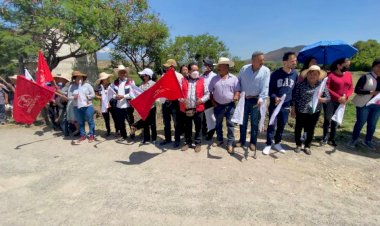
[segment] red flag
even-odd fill
[[[41,51],[39,51],[38,56],[38,67],[36,75],[36,80],[37,84],[44,86],[46,82],[50,82],[54,80],[53,79],[51,72]]]
[[[163,77],[157,81],[154,85],[134,99],[130,103],[136,110],[140,115],[144,121],[147,117],[154,101],[159,98],[165,98],[169,100],[176,100],[183,97],[183,95],[179,83],[175,74],[175,71],[171,69],[165,73]]]
[[[21,123],[32,124],[42,109],[52,97],[54,95],[54,91],[39,85],[33,82],[28,80],[23,76],[17,76],[15,96],[14,99],[13,114],[15,121]]]

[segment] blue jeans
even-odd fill
[[[217,139],[219,142],[223,141],[223,121],[224,117],[226,118],[227,130],[227,145],[233,145],[234,141],[235,141],[234,132],[234,124],[231,120],[235,109],[235,105],[232,101],[231,103],[223,105],[219,104],[215,107],[214,108],[214,113],[216,120],[216,127],[215,127],[217,135]]]
[[[352,140],[356,142],[360,136],[360,132],[366,122],[367,124],[367,129],[366,138],[365,138],[367,142],[371,142],[376,128],[376,125],[380,115],[380,106],[378,105],[372,104],[372,105],[361,107],[356,107],[357,119],[356,123],[355,124],[352,136]]]
[[[269,145],[267,146],[272,145],[273,139],[274,137],[275,144],[276,144],[280,143],[282,139],[282,135],[287,122],[288,122],[289,112],[289,107],[282,107],[279,112],[275,120],[273,125],[269,125],[267,131],[267,139],[266,144]],[[273,113],[276,106],[270,104],[269,109],[269,119]],[[277,131],[276,128],[276,124],[277,126]]]
[[[89,131],[88,135],[93,136],[95,131],[94,113],[94,109],[92,105],[91,105],[87,107],[83,107],[79,109],[75,105],[74,110],[75,117],[79,124],[80,130],[80,135],[81,137],[86,136],[85,125],[85,121],[87,121],[89,126]]]
[[[243,146],[246,142],[246,137],[248,122],[248,118],[250,115],[251,128],[250,139],[250,143],[256,145],[257,142],[258,128],[259,123],[260,119],[260,113],[257,104],[258,99],[257,98],[253,98],[251,99],[246,99],[245,101],[244,110],[243,125],[240,125],[240,142]]]

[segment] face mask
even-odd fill
[[[344,72],[348,71],[348,68],[346,67],[342,67],[343,68],[339,71]]]
[[[199,78],[199,72],[197,71],[195,71],[191,73],[190,76],[192,79],[196,79]]]
[[[202,72],[207,72],[208,70],[209,69],[205,66],[202,66],[202,70],[201,68]]]
[[[60,82],[56,84],[60,87],[63,87],[63,83],[61,82]]]

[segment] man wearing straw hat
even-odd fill
[[[234,101],[237,101],[239,98],[239,92],[240,90],[238,78],[229,72],[229,68],[233,67],[234,63],[230,59],[223,57],[219,58],[217,65],[218,76],[216,76],[210,81],[209,88],[211,95],[214,107],[214,112],[216,120],[216,124],[217,142],[214,143],[213,146],[223,146],[223,119],[226,118],[227,130],[227,149],[228,153],[232,154],[234,152],[233,148],[233,144],[235,140],[234,133],[234,124],[231,120],[235,109],[235,105]]]
[[[127,134],[125,122],[126,119],[131,127],[134,122],[133,111],[134,111],[129,102],[133,98],[130,94],[130,85],[134,83],[133,80],[128,79],[129,68],[120,64],[116,70],[118,75],[118,79],[114,81],[111,87],[115,92],[112,98],[116,100],[115,111],[116,123],[118,128],[120,131],[121,138],[117,139],[121,142],[127,139]],[[132,134],[131,136],[132,140],[134,138]]]

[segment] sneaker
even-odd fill
[[[180,142],[174,142],[173,147],[174,148],[178,148],[180,146]]]
[[[84,136],[82,136],[74,143],[79,144],[87,139],[86,138],[85,136]]]
[[[269,154],[271,149],[271,145],[269,145],[265,147],[262,152],[264,155],[268,155]]]
[[[227,151],[229,154],[233,154],[234,153],[234,149],[232,145],[228,145],[227,147]]]
[[[162,146],[166,145],[172,142],[170,141],[163,141],[159,144]]]
[[[330,140],[330,142],[329,140],[327,144],[333,146],[333,147],[337,147],[337,145],[335,141],[336,140]]]
[[[320,141],[320,146],[325,146],[327,144],[327,140],[328,139],[324,138]]]
[[[294,151],[296,152],[294,153],[300,153],[302,149],[302,147],[301,146],[297,146]]]
[[[366,148],[372,151],[375,151],[376,149],[375,145],[370,141],[367,141],[363,140],[362,143]]]
[[[156,140],[153,140],[151,143],[154,145],[156,145]]]
[[[287,151],[285,150],[284,149],[279,142],[278,144],[276,144],[274,145],[274,149],[278,151],[279,152],[284,153]]]
[[[199,144],[195,146],[195,152],[197,153],[201,151],[201,145]]]
[[[352,150],[356,149],[357,147],[357,140],[355,141],[351,140],[347,145],[348,148]]]
[[[118,142],[122,142],[126,141],[126,138],[121,137],[116,140]]]
[[[182,146],[181,151],[185,151],[189,149],[189,145],[188,144],[184,144],[186,145]]]
[[[88,138],[88,142],[91,143],[94,141],[95,141],[94,135],[90,135]]]
[[[309,147],[305,147],[304,151],[307,155],[311,155],[311,151]]]
[[[214,147],[222,147],[224,143],[223,141],[217,141],[219,142],[215,142],[211,145]]]

